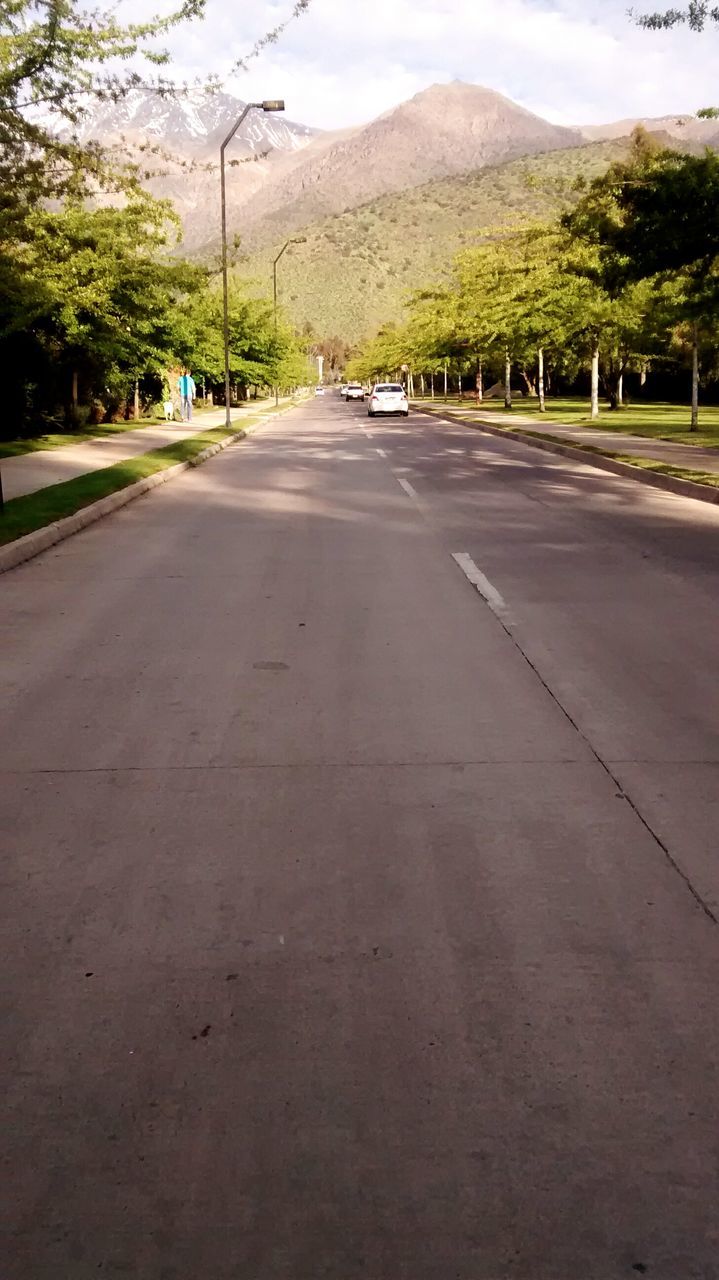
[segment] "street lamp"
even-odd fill
[[[273,302],[274,330],[275,344],[277,337],[277,264],[284,253],[291,244],[298,244],[306,242],[306,237],[302,236],[288,239],[283,246],[273,261]],[[279,402],[279,389],[277,383],[275,386],[275,405],[278,406]]]
[[[226,426],[229,430],[231,426],[230,405],[229,329],[228,302],[227,239],[225,166],[225,150],[242,124],[249,111],[254,108],[268,113],[284,111],[284,100],[263,100],[265,101],[247,103],[240,116],[223,142],[220,149],[221,193],[222,257],[224,356]]]

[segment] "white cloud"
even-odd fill
[[[242,97],[285,96],[289,117],[323,128],[342,127],[367,120],[434,82],[459,78],[494,88],[547,118],[560,123],[592,123],[634,115],[659,115],[694,110],[717,101],[719,36],[714,29],[700,36],[682,29],[661,33],[643,32],[633,25],[621,0],[587,1],[477,0],[313,0],[309,12],[291,25],[278,44],[265,50],[247,73],[231,78],[230,87]],[[214,71],[225,79],[234,61],[248,51],[257,37],[288,14],[292,0],[245,4],[238,11],[217,0],[208,0],[207,19],[172,38],[173,52],[183,73],[191,77]]]

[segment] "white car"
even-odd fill
[[[324,387],[322,386],[317,386],[315,390],[315,395],[318,396],[323,396],[324,394]]]
[[[340,388],[339,389],[340,395],[344,397],[346,394],[347,388],[347,384],[341,384]]]
[[[408,417],[409,409],[407,397],[404,389],[400,383],[376,383],[373,388],[368,405],[368,416],[372,417],[381,413],[398,413]]]
[[[363,387],[358,383],[348,383],[344,394],[346,402],[353,400],[359,400],[364,401],[365,397],[365,392]]]

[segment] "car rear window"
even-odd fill
[[[386,392],[403,393],[404,389],[400,384],[378,384],[375,388],[375,392]]]

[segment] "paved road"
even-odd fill
[[[60,483],[193,436],[213,427],[224,425],[226,411],[222,408],[215,411],[195,415],[192,423],[176,422],[171,424],[148,426],[53,449],[41,450],[2,460],[1,466],[5,501]],[[233,421],[247,414],[247,410],[237,410],[232,413]]]
[[[550,419],[541,422],[520,412],[512,412],[511,425],[527,431],[546,432],[572,443],[595,446],[610,451],[657,460],[670,465],[712,473],[719,473],[719,448],[709,448],[641,437],[636,435],[586,427],[572,427]],[[478,415],[491,424],[506,427],[508,423],[506,413],[482,409]],[[454,414],[469,418],[478,417],[477,407],[457,405],[450,410]]]
[[[419,417],[369,424],[362,408],[327,399],[304,407],[190,474],[7,575],[1,583],[4,629],[3,828],[10,838],[5,912],[8,1144],[6,1280],[86,1280],[99,1274],[145,1280],[479,1280],[712,1280],[719,1275],[718,776],[719,512],[543,453]]]

